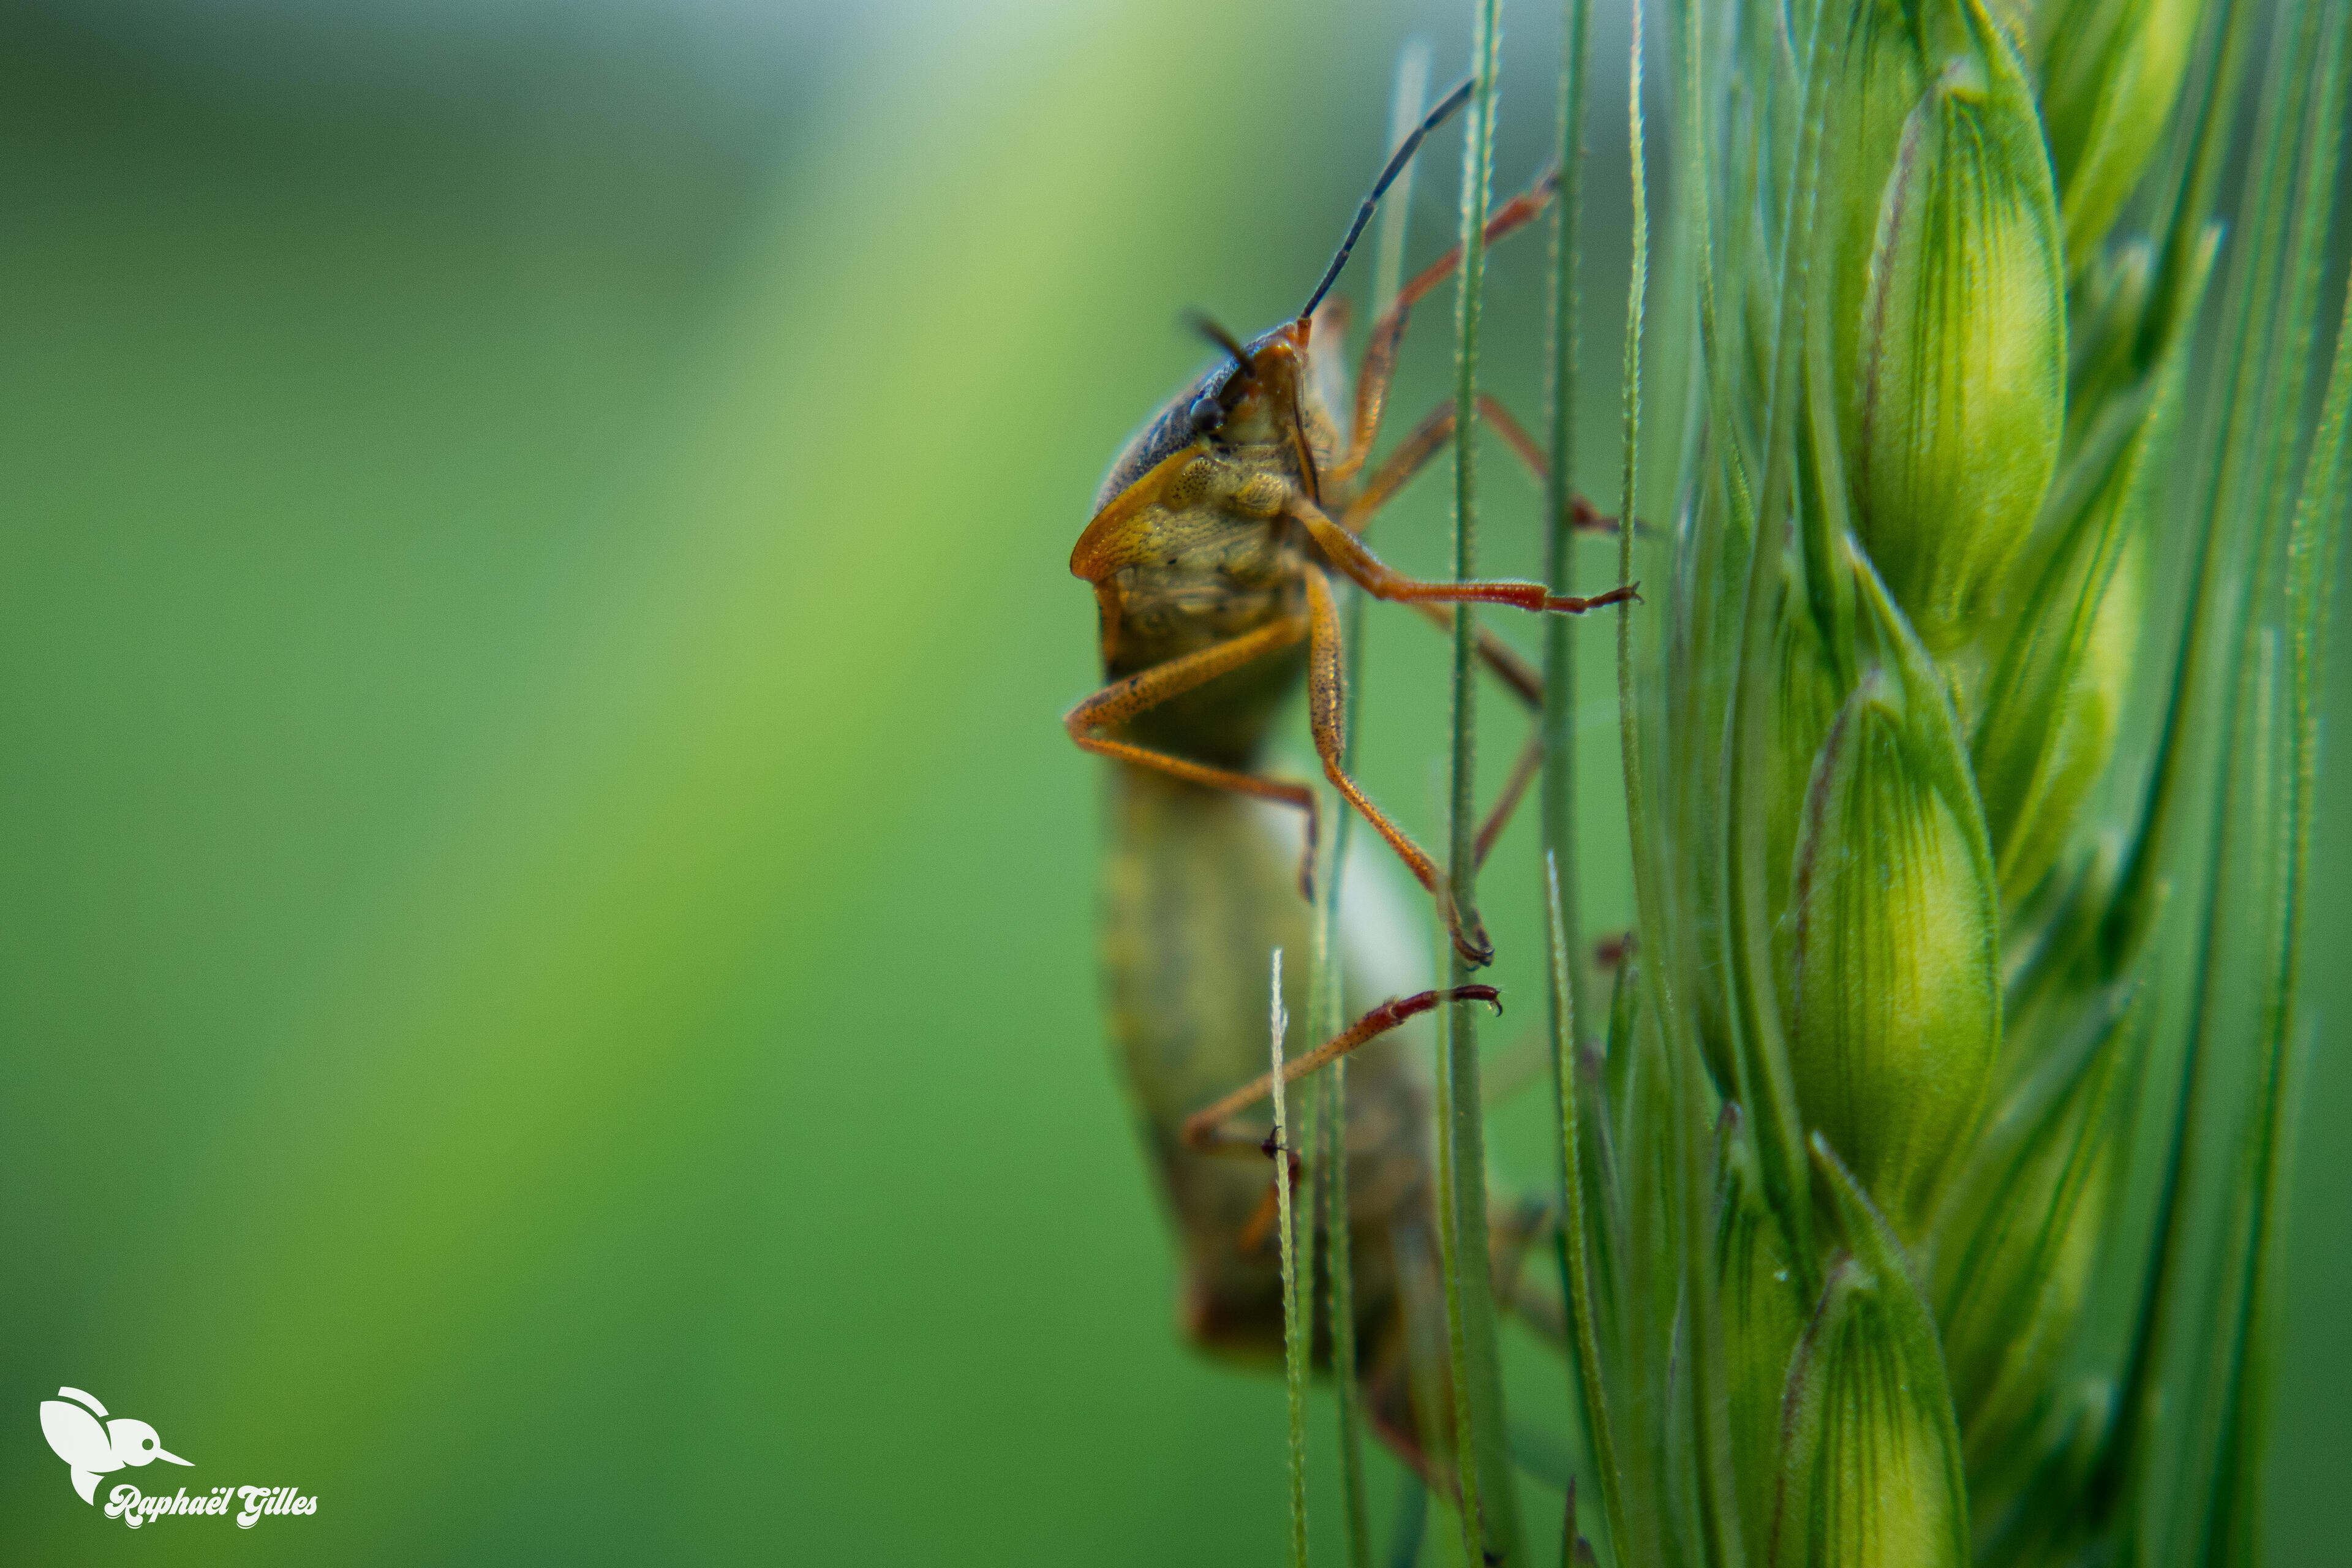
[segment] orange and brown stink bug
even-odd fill
[[[1471,964],[1490,963],[1493,952],[1475,911],[1448,908],[1441,869],[1342,768],[1340,624],[1329,574],[1339,571],[1377,598],[1428,606],[1484,603],[1575,615],[1632,596],[1626,586],[1590,598],[1554,595],[1529,581],[1432,582],[1404,576],[1381,563],[1359,537],[1374,512],[1443,447],[1454,427],[1450,407],[1433,413],[1368,480],[1362,477],[1383,413],[1397,349],[1412,306],[1453,272],[1459,252],[1443,258],[1410,282],[1374,329],[1359,380],[1351,430],[1343,447],[1330,407],[1340,400],[1342,312],[1325,300],[1379,200],[1426,134],[1467,98],[1467,83],[1434,108],[1394,154],[1300,314],[1244,345],[1207,321],[1201,324],[1228,357],[1171,399],[1118,456],[1098,493],[1097,512],[1072,551],[1071,572],[1095,586],[1107,685],[1066,713],[1065,724],[1079,747],[1181,780],[1295,806],[1307,815],[1310,868],[1316,805],[1309,786],[1250,771],[1274,710],[1306,672],[1313,740],[1330,784],[1372,825],[1439,904],[1455,947]],[[1486,231],[1490,241],[1528,224],[1551,198],[1550,176],[1496,212]],[[1516,422],[1487,398],[1481,411],[1537,468],[1542,459]],[[1490,664],[1512,663],[1488,642]]]
[[[1452,405],[1433,414],[1366,476],[1409,310],[1453,273],[1459,255],[1444,256],[1408,283],[1372,330],[1344,443],[1330,410],[1344,404],[1343,309],[1326,296],[1376,205],[1426,134],[1467,97],[1465,83],[1401,143],[1301,313],[1246,345],[1208,326],[1226,357],[1167,404],[1115,460],[1071,564],[1096,589],[1107,685],[1066,716],[1076,744],[1112,759],[1102,936],[1112,1024],[1133,1103],[1183,1248],[1181,1327],[1195,1345],[1261,1363],[1279,1357],[1284,1336],[1279,1277],[1262,1244],[1269,1211],[1259,1131],[1225,1125],[1266,1089],[1224,1092],[1264,1068],[1266,953],[1307,947],[1307,910],[1270,804],[1306,812],[1311,856],[1315,796],[1305,784],[1263,776],[1255,768],[1275,710],[1306,676],[1314,740],[1328,779],[1437,897],[1456,948],[1478,963],[1491,955],[1475,912],[1444,909],[1439,869],[1360,790],[1341,766],[1339,623],[1329,574],[1342,573],[1381,598],[1406,602],[1445,626],[1465,601],[1574,613],[1626,598],[1627,589],[1578,600],[1526,582],[1426,583],[1391,572],[1360,541],[1368,521],[1451,439]],[[1290,1064],[1288,1077],[1369,1044],[1351,1072],[1344,1140],[1358,1364],[1377,1429],[1427,1475],[1440,1474],[1453,1423],[1445,1408],[1442,1290],[1436,1272],[1426,1074],[1390,1033],[1449,995],[1493,1000],[1488,986],[1367,1005],[1422,963],[1376,878],[1350,872],[1342,922],[1348,1006],[1364,1016],[1326,1047]],[[1530,706],[1540,705],[1540,682],[1498,639],[1481,638],[1484,660]],[[1528,225],[1552,197],[1549,176],[1494,215],[1490,241]],[[1500,405],[1482,399],[1481,415],[1539,472],[1543,457]],[[1533,772],[1530,748],[1480,838],[1482,855]]]

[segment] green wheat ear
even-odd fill
[[[1629,1520],[1617,1561],[1724,1563],[2253,1562],[2292,1079],[2331,554],[2347,509],[2347,346],[2321,266],[2346,114],[2347,0],[1805,0],[1675,6],[1683,134],[1666,275],[1690,286],[1664,304],[1697,345],[1670,535],[1622,542],[1626,575],[1669,583],[1654,638],[1621,626],[1621,686],[1645,1005],[1606,1069],[1643,1108],[1620,1136],[1659,1185],[1618,1216],[1569,1170],[1563,1206],[1597,1243],[1654,1212],[1625,1274],[1655,1281],[1636,1297],[1592,1289],[1581,1406],[1656,1523]],[[1681,1373],[1660,1384],[1633,1312],[1664,1309]],[[2220,172],[2241,157],[2250,174],[2230,205]],[[1564,1141],[1583,1124],[1563,1074]],[[2168,670],[2149,704],[2131,675]],[[1628,432],[1643,406],[1629,351]]]
[[[2303,1004],[2301,966],[2335,564],[2352,492],[2352,303],[2325,288],[2352,76],[2352,0],[1679,0],[1670,6],[1675,135],[1654,297],[1641,8],[1628,60],[1631,229],[1615,580],[1646,584],[1614,626],[1635,935],[1605,1008],[1585,994],[1573,774],[1574,626],[1546,625],[1542,859],[1558,1150],[1549,1198],[1570,1376],[1510,1391],[1582,1435],[1559,1558],[1628,1568],[2219,1567],[2256,1563]],[[1500,1376],[1477,1048],[1466,1014],[1441,1019],[1436,1181],[1451,1368],[1465,1561],[1549,1561],[1522,1521]],[[1589,107],[1588,0],[1566,0],[1552,300],[1547,581],[1571,593],[1580,171]],[[1499,5],[1476,4],[1456,333],[1455,574],[1476,572],[1475,427]],[[1451,796],[1454,902],[1473,907],[1473,616],[1455,618]],[[1317,1032],[1337,1019],[1333,927],[1346,815],[1334,811],[1317,930]],[[1323,1181],[1337,1364],[1352,1365],[1344,1181]],[[1353,1384],[1339,1399],[1349,1561],[1369,1563]],[[1292,1432],[1301,1406],[1313,1270],[1290,1271]],[[1339,1171],[1344,1085],[1323,1089],[1318,1170]],[[1650,321],[1677,347],[1643,386]],[[1600,1499],[1598,1541],[1578,1535],[1577,1496]],[[1306,1542],[1294,1468],[1294,1554]]]

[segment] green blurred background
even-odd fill
[[[1467,12],[1446,3],[761,6],[744,0],[18,3],[0,14],[0,1561],[1273,1563],[1283,1540],[1279,1386],[1195,1363],[1171,1335],[1169,1258],[1099,1036],[1090,930],[1097,773],[1055,721],[1093,678],[1093,610],[1066,558],[1108,454],[1201,355],[1174,318],[1197,303],[1248,331],[1296,307],[1376,163],[1400,41],[1430,36],[1442,81],[1461,68]],[[2273,1513],[2279,1562],[2319,1562],[2352,1438],[2352,1249],[2345,964],[2320,963],[2322,1027],[2305,1118]],[[64,1383],[150,1423],[198,1468],[127,1472],[135,1483],[294,1485],[322,1500],[310,1520],[164,1521],[134,1535],[76,1500],[34,1412]],[[1425,831],[1443,741],[1442,639],[1376,615],[1365,729],[1373,788]],[[1499,183],[1525,181],[1549,135],[1556,19],[1528,5],[1512,12]],[[1622,287],[1621,104],[1596,121],[1589,360],[1614,365]],[[1542,245],[1497,257],[1490,378],[1536,409]],[[1505,982],[1531,995],[1532,877],[1522,831],[1489,879]],[[1532,490],[1495,459],[1486,554],[1500,571],[1533,567]],[[1430,484],[1381,525],[1390,556],[1420,570],[1444,561],[1444,485]],[[1593,921],[1622,917],[1604,747],[1592,747]],[[2342,952],[2343,811],[2323,831],[2322,958]],[[1588,390],[1584,478],[1607,494],[1616,461],[1605,373]],[[1415,201],[1414,255],[1447,242],[1451,140]],[[1445,372],[1441,313],[1406,369],[1401,413],[1436,400]],[[1521,1106],[1502,1125],[1503,1170],[1541,1170],[1540,1116]],[[1608,724],[1602,640],[1591,640],[1591,722]],[[1623,23],[1608,5],[1595,44],[1613,79]],[[1513,1346],[1556,1421],[1542,1357]]]

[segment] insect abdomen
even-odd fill
[[[1283,1333],[1277,1261],[1271,1246],[1243,1250],[1243,1235],[1268,1193],[1275,1165],[1254,1151],[1202,1153],[1184,1146],[1178,1132],[1184,1117],[1267,1068],[1269,953],[1285,949],[1290,1055],[1304,1053],[1310,921],[1297,884],[1298,817],[1124,764],[1110,771],[1102,942],[1114,1046],[1182,1256],[1177,1315],[1186,1337],[1209,1351],[1255,1361],[1277,1359]],[[1426,1036],[1406,1031],[1358,1052],[1349,1066],[1348,1143],[1354,1289],[1362,1363],[1399,1353],[1402,1330],[1395,1241],[1400,1228],[1426,1236],[1431,1228],[1426,1083],[1415,1052],[1426,1050]],[[1412,974],[1384,976],[1378,995],[1351,985],[1347,1005],[1355,1009],[1419,984],[1417,965]],[[1369,861],[1350,864],[1351,906],[1375,905]]]

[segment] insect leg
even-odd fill
[[[1540,729],[1531,731],[1518,753],[1503,789],[1479,831],[1475,843],[1475,862],[1481,868],[1541,768],[1543,758],[1543,739]]]
[[[1475,841],[1476,860],[1481,867],[1540,770],[1542,762],[1542,736],[1532,731],[1516,759],[1504,787]],[[1532,715],[1540,712],[1543,698],[1542,678],[1520,655],[1489,629],[1478,627],[1476,649],[1480,660]],[[1436,626],[1450,632],[1457,609],[1450,605],[1419,603],[1410,606]]]
[[[1363,543],[1304,497],[1293,495],[1285,503],[1285,513],[1301,523],[1331,563],[1377,598],[1394,602],[1451,604],[1488,602],[1533,611],[1578,614],[1639,597],[1633,585],[1623,585],[1592,597],[1552,595],[1539,583],[1513,580],[1436,582],[1409,577],[1387,566]]]
[[[1496,395],[1481,392],[1477,400],[1481,417],[1494,428],[1527,468],[1538,488],[1548,485],[1549,475],[1549,456]],[[1617,519],[1602,513],[1583,495],[1571,492],[1570,523],[1575,531],[1608,535],[1616,532]]]
[[[1338,521],[1350,532],[1361,536],[1372,517],[1447,447],[1454,428],[1454,409],[1450,400],[1431,412],[1382,462]],[[1477,401],[1481,417],[1500,435],[1539,486],[1548,481],[1549,460],[1525,428],[1493,395],[1481,393]],[[1613,534],[1616,520],[1601,513],[1588,500],[1579,495],[1571,497],[1571,525],[1578,530]]]
[[[1381,465],[1339,521],[1349,532],[1360,537],[1375,513],[1425,467],[1450,441],[1456,420],[1450,402],[1433,410]],[[1517,759],[1507,784],[1478,836],[1476,853],[1481,866],[1541,767],[1540,736],[1531,736]],[[1532,712],[1541,708],[1543,686],[1538,674],[1496,635],[1481,626],[1476,633],[1478,657]],[[1503,438],[1540,486],[1548,479],[1548,459],[1524,427],[1492,394],[1479,395],[1480,415]],[[1572,497],[1572,527],[1588,531],[1613,532],[1617,524],[1580,495]],[[1411,606],[1437,626],[1451,631],[1454,611],[1439,604],[1420,601]]]
[[[1063,717],[1072,741],[1084,750],[1208,786],[1295,806],[1307,814],[1306,856],[1302,865],[1302,885],[1311,896],[1312,857],[1317,837],[1317,807],[1312,791],[1304,784],[1271,779],[1207,764],[1092,732],[1123,721],[1257,658],[1295,644],[1308,635],[1307,616],[1289,616],[1243,635],[1204,647],[1113,682],[1081,701]]]
[[[1435,898],[1455,949],[1473,965],[1482,966],[1492,960],[1493,949],[1475,911],[1458,910],[1452,900],[1449,884],[1437,864],[1368,797],[1343,767],[1343,656],[1341,626],[1329,580],[1318,568],[1305,567],[1309,624],[1308,697],[1311,732],[1328,780],[1391,847],[1427,891]]]
[[[1255,1146],[1265,1157],[1280,1161],[1280,1170],[1261,1202],[1236,1237],[1236,1251],[1245,1258],[1269,1249],[1279,1217],[1281,1186],[1286,1181],[1295,1194],[1306,1170],[1305,1162],[1298,1153],[1278,1143],[1271,1129]]]
[[[1461,258],[1458,245],[1407,283],[1374,326],[1359,374],[1353,422],[1349,453],[1326,478],[1346,479],[1360,470],[1368,458],[1381,424],[1400,343],[1413,305],[1452,276]],[[1559,173],[1556,168],[1540,176],[1534,185],[1496,211],[1490,218],[1485,233],[1489,245],[1532,222],[1544,210],[1556,192]]]
[[[1361,535],[1378,511],[1389,502],[1451,442],[1455,422],[1454,407],[1450,401],[1434,409],[1416,426],[1374,471],[1362,489],[1346,507],[1339,521],[1351,533]]]
[[[1287,1085],[1444,1003],[1455,1001],[1483,1001],[1501,1012],[1497,991],[1493,986],[1475,984],[1454,988],[1423,991],[1403,998],[1388,1001],[1366,1013],[1341,1033],[1308,1053],[1284,1064],[1284,1083]],[[1273,1076],[1270,1071],[1185,1120],[1181,1135],[1189,1147],[1204,1150],[1232,1139],[1221,1135],[1221,1124],[1271,1095]]]

